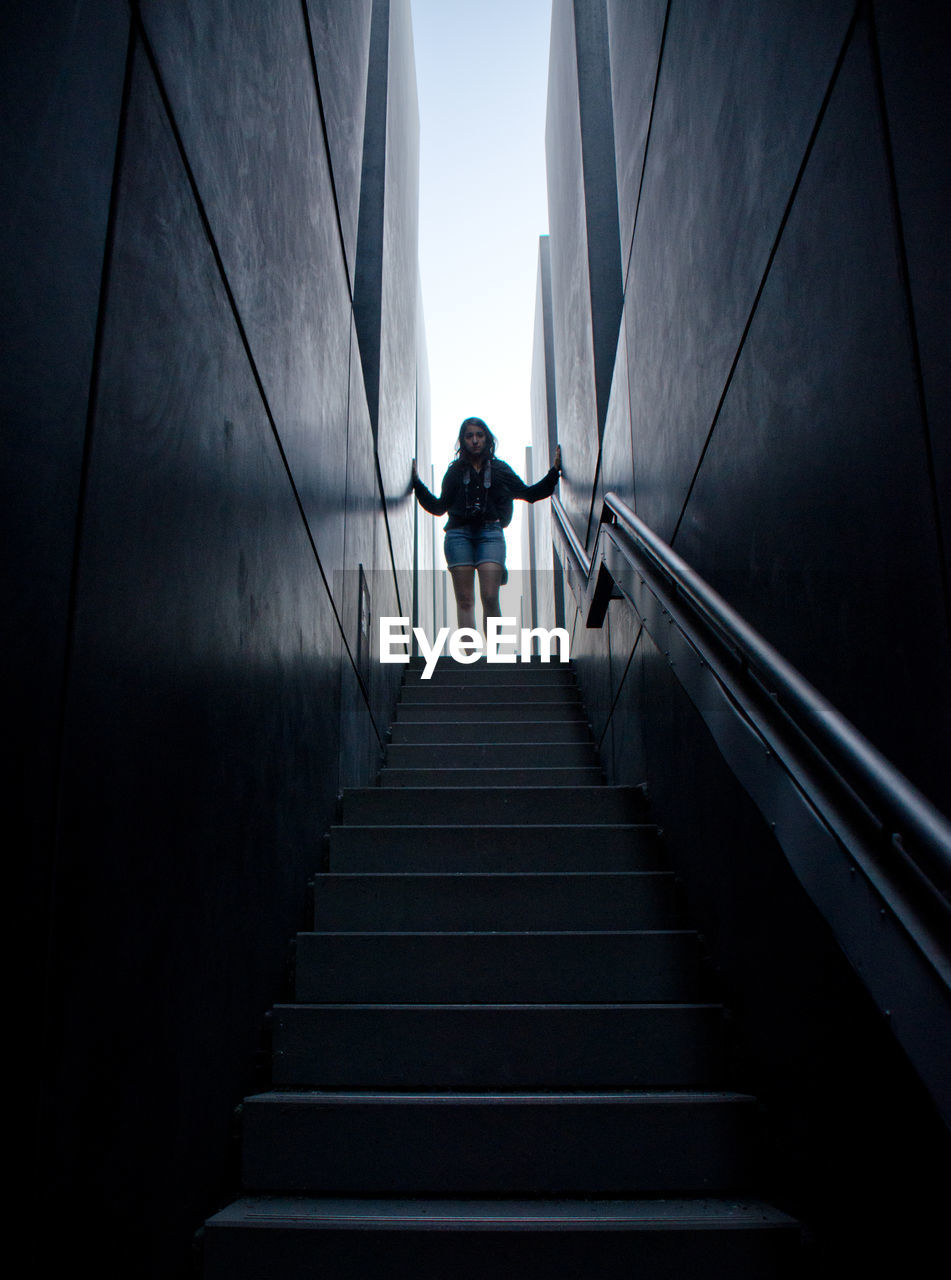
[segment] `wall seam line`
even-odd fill
[[[640,174],[630,241],[627,248],[623,290],[626,296],[640,207],[652,134],[655,111],[668,30],[671,6],[671,0],[667,0],[664,21],[658,54],[647,130]]]
[[[656,64],[652,97],[639,180],[630,240],[627,249],[624,268],[621,329],[624,333],[625,345],[626,378],[628,391],[628,430],[631,446],[632,488],[632,505],[636,511],[636,478],[637,470],[634,445],[634,403],[631,380],[632,362],[629,349],[628,326],[625,315],[627,294],[633,257],[633,252],[653,130],[655,112],[666,45],[672,0],[667,0],[663,25]]]
[[[594,514],[601,477],[602,451],[602,442],[599,438],[599,445],[594,476],[589,503],[584,542],[586,549],[591,535],[591,529],[594,518]]]
[[[668,542],[673,545],[683,521],[742,355],[801,185],[847,54],[850,49],[864,0],[858,0],[849,23],[789,195],[758,286],[721,392],[678,517]]]
[[[341,213],[326,122],[326,118],[319,81],[315,50],[307,0],[301,0],[302,12],[315,91],[324,144],[325,153],[333,198],[338,237],[346,275],[348,292],[352,310],[353,300],[353,284],[349,268],[352,264],[355,276],[355,264],[349,263],[343,231]]]
[[[403,617],[403,610],[399,588],[399,578],[396,566],[391,533],[388,516],[388,510],[384,483],[377,450],[374,446],[374,462],[378,487],[382,503],[382,510],[390,558],[391,567],[394,578],[394,585],[399,613]]]
[[[626,680],[637,649],[644,631],[644,626],[642,621],[638,618],[638,630],[622,676],[608,714],[604,728],[598,740],[597,747],[599,754],[603,740],[612,722],[615,710]]]

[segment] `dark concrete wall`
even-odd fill
[[[40,1246],[51,1270],[58,1240],[105,1275],[175,1276],[188,1271],[192,1235],[206,1214],[235,1192],[229,1142],[233,1108],[254,1084],[266,1009],[284,993],[288,938],[305,922],[307,879],[316,869],[339,787],[371,779],[401,671],[373,662],[377,616],[412,606],[412,511],[406,492],[417,427],[417,386],[427,386],[415,260],[415,222],[402,226],[400,209],[415,204],[417,125],[408,6],[392,6],[386,130],[395,225],[378,264],[386,281],[378,320],[387,364],[377,405],[389,458],[379,461],[356,333],[353,296],[371,5],[205,0],[164,4],[83,4],[53,4],[41,26],[26,5],[5,11],[3,48],[4,360],[4,516],[10,587],[8,675],[17,695],[7,730],[13,818],[22,817],[28,931],[41,958],[24,1032],[41,1079],[35,1198],[58,1217],[58,1237]],[[373,626],[361,637],[361,597],[369,601]]]
[[[578,475],[593,483],[600,430],[596,493],[617,492],[946,812],[951,737],[951,649],[948,584],[948,315],[937,282],[947,277],[948,171],[942,155],[951,117],[947,80],[948,22],[944,6],[836,3],[693,4],[607,0],[619,235],[626,286],[610,395],[603,418],[596,400],[592,326],[582,289],[586,238],[576,62],[571,62],[568,6],[554,8],[548,132],[552,281],[558,421],[575,532],[584,540],[587,517]],[[608,774],[615,782],[647,780],[671,853],[736,1017],[736,1073],[768,1102],[773,1145],[767,1160],[777,1193],[817,1232],[816,1264],[832,1272],[886,1257],[898,1268],[904,1247],[933,1209],[951,1163],[933,1110],[850,970],[659,654],[616,602],[599,632],[573,621],[572,646]]]
[[[728,4],[701,25],[688,6],[670,5],[627,281],[625,312],[634,496],[638,512],[718,589],[936,803],[948,805],[945,762],[951,754],[951,653],[941,477],[950,420],[941,390],[948,361],[937,356],[938,333],[947,336],[946,312],[932,292],[903,270],[903,259],[923,261],[927,220],[938,260],[921,274],[939,271],[947,194],[920,157],[925,145],[909,122],[913,114],[931,134],[935,116],[948,118],[943,78],[900,81],[888,73],[919,45],[941,46],[945,20],[937,7],[922,5],[904,27],[890,22],[891,6],[814,5],[763,4],[739,17]],[[631,5],[610,10],[617,84],[622,83]],[[621,117],[628,101],[619,94],[617,135],[640,149],[644,122]],[[924,175],[903,197],[895,175],[914,166]],[[892,129],[888,93],[905,112],[901,134]],[[898,600],[913,603],[914,618],[899,624]],[[916,335],[930,333],[927,351]]]
[[[414,625],[422,626],[428,636],[435,636],[436,601],[434,564],[435,554],[435,533],[432,521],[426,520],[423,510],[414,501],[413,508],[414,563],[416,576],[413,598],[416,606]],[[431,469],[431,401],[421,282],[417,279],[417,341],[416,339],[417,362],[415,457],[420,476],[429,476]]]
[[[568,4],[554,6],[548,131],[555,389],[566,473],[561,492],[581,538],[587,530],[582,492],[589,482],[619,492],[939,806],[948,804],[945,761],[951,756],[951,639],[949,629],[947,480],[947,315],[935,284],[945,271],[948,177],[931,153],[950,114],[944,77],[909,71],[920,53],[928,66],[947,45],[945,10],[927,3],[903,24],[890,4],[723,4],[701,18],[688,4],[607,5],[622,260],[626,263],[626,289],[610,397],[602,416],[593,392],[596,367],[584,266],[588,252],[577,77]]]
[[[381,486],[387,501],[387,531],[395,548],[413,548],[415,517],[409,482],[411,461],[416,449],[415,431],[406,434],[405,421],[416,421],[416,366],[418,275],[418,185],[419,163],[418,108],[409,0],[374,0],[370,36],[365,135],[354,291],[354,310],[373,436],[376,444]],[[398,570],[399,607],[404,617],[412,612],[412,562],[397,553],[395,563],[408,566],[405,574]]]
[[[548,235],[539,239],[530,405],[532,425],[533,473],[537,476],[546,474],[558,441],[558,426],[552,308],[550,242]],[[536,597],[536,625],[550,627],[563,624],[563,600],[560,577],[555,575],[551,527],[551,506],[547,503],[532,504]],[[523,552],[523,563],[528,564]]]
[[[372,0],[354,0],[342,5],[338,0],[307,0],[310,42],[317,73],[316,80],[329,153],[341,234],[352,289],[355,271],[369,61]]]
[[[553,3],[546,134],[555,387],[559,436],[565,452],[560,495],[584,543],[587,537],[614,364],[622,302],[622,284],[606,6],[602,0],[557,0]]]
[[[383,223],[379,400],[376,435],[383,491],[387,501],[389,534],[395,549],[403,613],[411,613],[412,575],[401,570],[410,563],[401,550],[412,546],[415,505],[410,488],[410,468],[416,445],[415,430],[406,430],[406,422],[416,422],[417,386],[418,213],[419,156],[419,124],[414,55],[409,0],[389,0],[389,65]]]
[[[13,895],[27,926],[24,940],[42,976],[48,943],[45,910],[50,879],[66,655],[69,648],[76,528],[84,470],[84,451],[97,357],[97,311],[107,247],[110,206],[129,34],[128,14],[121,5],[99,4],[85,24],[76,22],[76,4],[50,4],[39,30],[33,8],[5,6],[0,21],[3,109],[0,113],[4,227],[0,295],[4,356],[0,373],[3,454],[0,469],[0,553],[3,557],[3,630],[6,706],[3,758],[8,794],[7,811],[16,857]],[[17,1021],[28,1044],[43,1043],[43,982],[17,984]]]

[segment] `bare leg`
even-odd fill
[[[487,624],[489,617],[501,617],[499,596],[503,569],[501,565],[487,561],[480,563],[477,567],[481,600],[483,611],[483,630],[487,632]]]
[[[455,595],[458,627],[475,629],[474,577],[475,573],[474,567],[465,565],[455,567],[450,569]]]

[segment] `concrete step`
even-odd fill
[[[533,655],[526,662],[519,658],[515,663],[489,662],[483,656],[472,662],[461,663],[444,653],[436,660],[435,673],[454,673],[464,676],[474,673],[483,672],[490,674],[499,671],[512,670],[526,675],[538,671],[551,671],[574,672],[573,662],[561,662],[558,656],[545,661],[538,655]],[[404,672],[408,674],[422,669],[425,665],[425,660],[422,655],[414,655],[404,666]]]
[[[646,818],[646,800],[642,788],[626,786],[582,786],[567,788],[552,786],[475,786],[375,788],[353,788],[343,792],[341,821],[358,825],[438,826],[460,824],[470,827],[525,824],[609,824],[638,822]]]
[[[234,1203],[205,1223],[204,1280],[255,1280],[278,1276],[283,1280],[361,1280],[384,1276],[389,1280],[478,1280],[516,1276],[521,1280],[662,1280],[791,1280],[799,1248],[799,1229],[795,1221],[760,1201],[739,1199],[596,1200],[308,1199],[299,1197],[245,1198]]]
[[[690,931],[607,931],[603,932],[546,932],[302,933],[297,935],[295,999],[309,1003],[467,1003],[480,1004],[674,1002],[698,998],[698,948],[696,934]]]
[[[473,786],[480,789],[491,786],[535,786],[582,787],[599,785],[604,781],[602,770],[594,766],[543,767],[527,765],[496,768],[489,767],[403,768],[386,766],[380,771],[379,786],[384,787],[444,787]]]
[[[549,872],[627,872],[666,869],[657,828],[645,823],[588,824],[471,826],[450,822],[431,826],[358,824],[332,827],[329,833],[328,868],[335,872],[468,872],[472,873]]]
[[[457,873],[323,874],[315,880],[313,930],[344,929],[354,931],[410,932],[459,930],[670,929],[676,922],[673,875],[665,872],[611,873]]]
[[[489,724],[498,720],[569,721],[587,722],[581,703],[551,699],[546,701],[510,700],[501,705],[483,702],[472,698],[454,700],[446,704],[401,702],[397,705],[395,724],[424,721],[433,724],[461,721]]]
[[[580,705],[580,694],[575,686],[566,684],[508,683],[479,681],[463,685],[421,682],[403,685],[400,695],[400,705],[422,704],[467,705],[507,705],[514,702],[559,704],[574,707]]]
[[[599,762],[594,746],[591,742],[568,743],[499,743],[485,741],[471,744],[390,744],[386,751],[386,767],[410,769],[427,768],[500,768],[517,767],[556,768],[597,766]]]
[[[584,1090],[712,1088],[718,1081],[721,1062],[722,1008],[712,1004],[606,1004],[542,1005],[276,1005],[273,1014],[272,1080],[275,1086],[349,1090]]]
[[[393,724],[390,731],[392,744],[417,744],[434,745],[480,743],[506,744],[539,743],[555,744],[570,743],[592,743],[591,731],[587,721],[578,718],[571,720],[539,720],[524,718],[488,721],[444,720],[440,722],[418,721],[403,721]]]
[[[461,688],[484,684],[507,684],[516,683],[522,686],[532,686],[577,687],[574,671],[569,664],[558,663],[530,665],[519,662],[514,664],[475,664],[467,668],[456,663],[452,668],[437,665],[427,680],[423,680],[422,666],[410,666],[405,669],[403,682],[404,687],[415,684],[439,684],[452,685]]]
[[[273,1010],[272,1092],[247,1099],[243,1108],[243,1183],[254,1192],[206,1222],[203,1280],[367,1280],[471,1280],[518,1275],[520,1280],[631,1280],[632,1276],[727,1280],[792,1280],[800,1236],[796,1222],[755,1200],[734,1199],[748,1187],[756,1104],[748,1096],[714,1092],[722,1071],[723,1009],[697,998],[697,936],[675,927],[673,887],[641,789],[586,785],[585,772],[595,768],[590,729],[574,699],[572,673],[536,663],[512,668],[439,662],[432,684],[420,680],[420,662],[410,667],[380,786],[346,792],[329,840],[328,871],[315,884],[315,929],[297,937],[297,1002]]]
[[[550,1196],[571,1194],[601,1196],[722,1194],[744,1188],[749,1180],[754,1098],[732,1093],[427,1094],[272,1092],[245,1099],[242,1109],[243,1190],[349,1195]]]

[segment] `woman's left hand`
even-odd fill
[[[562,466],[561,457],[561,449],[559,443],[556,447],[553,459],[553,466],[557,468],[560,473]]]

